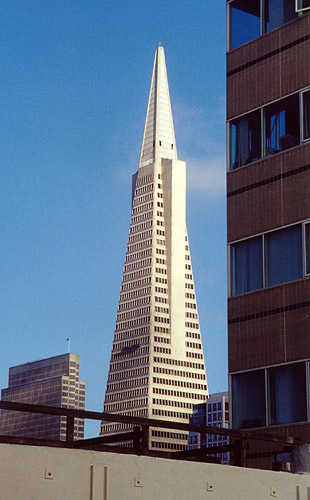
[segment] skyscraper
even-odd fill
[[[9,369],[9,379],[8,388],[1,390],[1,401],[8,401],[61,407],[85,410],[85,382],[79,381],[79,356],[71,353],[61,355],[15,366]],[[66,434],[66,417],[27,413],[5,410],[1,410],[0,421],[0,435],[6,435],[44,439],[65,440]],[[75,426],[74,437],[80,439],[84,438],[84,420],[75,418]]]
[[[310,443],[309,377],[310,359],[310,80],[310,24],[309,3],[302,0],[227,0],[228,17],[227,90],[228,147],[227,204],[229,266],[228,332],[229,338],[229,365],[233,427],[238,429],[263,428],[267,432],[296,436]],[[268,457],[257,443],[252,463],[257,466],[270,468],[276,445],[272,445]]]
[[[194,406],[193,414],[190,420],[190,423],[194,424],[225,428],[229,428],[229,413],[228,392],[210,394],[208,400],[204,403],[200,403]],[[229,437],[213,434],[201,434],[197,432],[190,432],[188,439],[188,450],[198,449],[204,446],[209,447],[229,445]],[[220,459],[222,464],[229,465],[229,452],[222,452],[214,454]]]
[[[171,420],[188,423],[194,403],[206,400],[208,393],[197,306],[186,224],[186,163],[178,160],[171,108],[163,47],[159,46],[156,50],[143,139],[138,172],[132,177],[132,212],[111,357],[104,404],[104,412]],[[150,446],[155,449],[182,449],[188,442],[185,434],[154,430],[150,434]],[[101,434],[111,434],[122,430],[121,424],[103,424],[101,428]]]

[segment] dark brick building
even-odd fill
[[[264,428],[269,432],[298,436],[310,443],[310,161],[310,16],[309,3],[301,0],[227,0],[228,17],[227,90],[228,152],[227,199],[229,270],[228,326],[230,387],[232,406],[232,424],[234,428]],[[272,458],[272,453],[261,461],[257,456],[253,465],[271,468]],[[254,449],[257,454],[261,451],[258,446]]]

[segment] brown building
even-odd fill
[[[79,381],[79,356],[71,353],[61,355],[15,366],[9,369],[9,381],[8,388],[1,390],[1,401],[10,401],[85,410],[85,382]],[[6,435],[44,439],[65,440],[66,434],[66,417],[51,416],[36,414],[1,410],[0,421],[0,435]],[[75,428],[74,437],[80,439],[84,438],[84,420],[75,418]]]
[[[310,442],[310,252],[310,16],[309,3],[301,0],[227,0],[228,20],[227,87],[228,153],[227,198],[229,273],[228,324],[230,386],[232,406],[232,426],[238,429],[261,428],[274,433],[298,436]],[[271,468],[273,459],[271,454],[261,462],[257,456],[253,465]]]

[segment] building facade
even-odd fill
[[[104,412],[147,417],[183,422],[188,422],[195,403],[205,400],[208,395],[205,367],[186,223],[186,164],[178,159],[176,146],[163,47],[159,46],[156,50],[139,167],[132,180],[132,212],[111,357],[104,404]],[[179,450],[187,447],[187,434],[153,429],[150,436],[150,448],[164,450],[172,449]],[[112,434],[123,430],[120,424],[102,424],[101,435]]]
[[[285,0],[227,0],[228,39],[227,56],[227,109],[228,137],[227,210],[229,269],[228,325],[229,367],[232,414],[232,427],[239,429],[263,428],[268,432],[296,435],[310,443],[309,373],[310,363],[310,89],[310,12],[305,1]],[[254,466],[271,467],[272,455],[262,458],[258,444],[253,459]]]
[[[190,419],[190,423],[194,424],[225,428],[229,428],[229,403],[228,392],[210,394],[206,402],[195,405],[193,410],[193,414]],[[205,435],[198,433],[190,432],[188,439],[188,450],[198,449],[204,446],[208,447],[229,445],[229,437],[220,435],[210,434]],[[220,458],[222,464],[229,465],[229,452],[224,452],[213,455]]]
[[[79,356],[72,353],[57,356],[12,367],[9,370],[8,388],[1,390],[1,401],[7,401],[78,409],[85,410],[85,382],[79,381]],[[56,440],[65,440],[66,434],[66,417],[62,417],[1,410],[0,423],[0,435],[6,435]],[[76,439],[84,439],[84,420],[75,418],[75,428],[74,435]]]

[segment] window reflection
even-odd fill
[[[269,32],[278,27],[289,22],[298,17],[298,12],[295,11],[295,0],[236,0],[230,3],[230,49],[233,49],[250,41],[265,33]],[[299,11],[308,8],[310,0],[299,0]],[[261,16],[261,7],[262,9],[262,19]]]
[[[233,49],[259,36],[260,36],[260,0],[236,0],[231,7],[231,49]]]
[[[268,32],[298,17],[298,15],[295,11],[295,0],[264,0],[264,32]]]
[[[280,152],[299,144],[300,140],[299,119],[299,98],[298,93],[285,99],[283,99],[265,108],[265,136],[264,155],[266,156]]]

